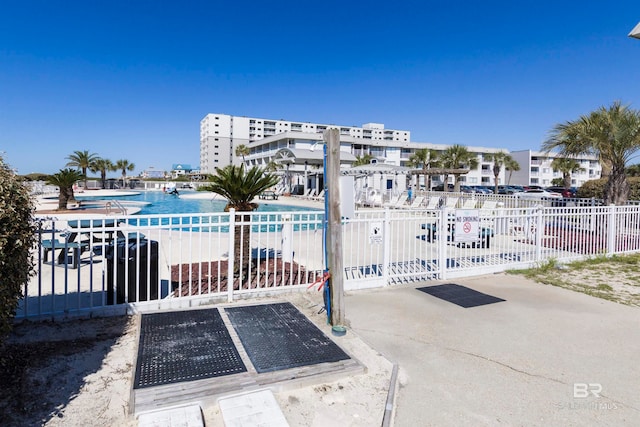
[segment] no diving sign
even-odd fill
[[[459,209],[455,211],[455,217],[454,240],[456,242],[474,242],[478,240],[480,235],[480,225],[479,210],[465,210]]]
[[[382,243],[382,226],[383,226],[382,222],[371,222],[370,225],[369,241],[372,244]]]

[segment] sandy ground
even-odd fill
[[[138,421],[129,413],[129,402],[137,348],[139,316],[78,320],[53,323],[36,323],[26,322],[17,326],[7,343],[17,348],[30,343],[35,348],[52,342],[60,344],[46,351],[47,356],[30,366],[17,385],[22,391],[24,404],[9,409],[7,400],[0,401],[0,412],[8,415],[3,426],[45,425],[51,426],[136,426]],[[393,365],[350,331],[343,337],[333,339],[366,367],[366,373],[348,376],[332,382],[323,382],[320,378],[316,384],[275,393],[276,398],[290,426],[363,426],[380,425],[383,418]],[[310,291],[283,297],[297,306],[303,313],[329,336],[331,336],[325,313],[320,313],[321,293]],[[206,426],[222,426],[223,422],[218,405],[214,403],[203,407]]]

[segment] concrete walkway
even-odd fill
[[[345,300],[346,315],[354,332],[400,367],[400,386],[397,392],[395,426],[525,425],[529,426],[640,425],[640,310],[555,287],[538,284],[518,276],[498,274],[439,282],[427,282],[415,287],[454,283],[507,300],[503,302],[470,308],[463,308],[410,287],[398,287],[352,293]]]

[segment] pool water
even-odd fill
[[[124,196],[110,196],[100,197],[101,200],[111,200],[115,199],[123,201],[140,202],[149,203],[143,206],[139,214],[144,215],[194,213],[206,213],[223,212],[226,204],[226,200],[196,199],[180,198],[177,196],[158,191],[146,191],[136,195]],[[280,212],[303,211],[319,211],[316,209],[301,207],[297,207],[276,204],[272,204],[262,201],[259,205],[258,212]],[[84,198],[81,196],[75,197],[80,200],[96,200],[92,197]],[[213,199],[214,194],[210,193]]]

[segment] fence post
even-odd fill
[[[233,301],[234,273],[234,265],[235,253],[234,249],[235,239],[235,209],[230,207],[229,212],[229,231],[228,260],[227,283],[227,289],[228,303]]]
[[[382,233],[383,240],[382,269],[382,274],[384,281],[385,286],[389,285],[390,256],[391,246],[390,242],[391,230],[391,218],[390,211],[389,207],[385,207],[384,212],[384,221]]]
[[[535,236],[536,252],[536,261],[541,263],[542,259],[542,241],[544,234],[544,220],[543,216],[544,208],[539,206],[536,210],[536,215],[535,219],[536,223],[535,233],[534,238]]]
[[[440,280],[446,280],[447,276],[447,270],[448,266],[447,257],[447,241],[449,237],[448,234],[447,225],[449,210],[444,206],[440,211],[440,217],[436,229],[437,229],[436,234],[438,237],[438,254],[440,274]]]
[[[616,216],[616,205],[612,204],[608,206],[608,213],[607,217],[608,224],[607,231],[607,254],[612,255],[616,253],[616,235],[617,231]]]
[[[293,251],[292,247],[293,235],[293,227],[291,223],[291,219],[292,219],[290,214],[286,214],[282,216],[283,224],[281,234],[281,254],[283,262],[293,262]],[[268,253],[267,256],[268,259]]]

